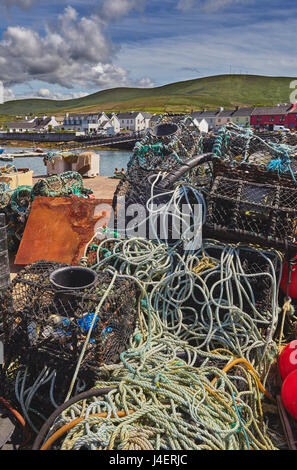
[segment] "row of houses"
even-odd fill
[[[122,131],[130,131],[137,132],[146,131],[150,126],[150,120],[152,116],[150,113],[142,112],[131,112],[115,114],[115,113],[110,114],[103,112],[96,114],[71,114],[67,113],[63,122],[62,130],[68,130],[81,131],[88,134],[94,133],[99,134],[114,135],[119,133]]]
[[[218,110],[194,112],[190,115],[195,119],[199,120],[204,119],[207,123],[210,131],[219,129],[222,126],[232,122],[237,125],[243,127],[252,127],[256,129],[261,129],[274,130],[275,126],[281,126],[293,130],[297,129],[297,109],[296,105],[288,104],[279,104],[275,106],[251,107],[236,108],[232,110],[224,110],[224,108],[216,109]]]
[[[157,122],[159,116],[144,112],[136,112],[132,111],[127,113],[109,114],[104,112],[89,114],[72,114],[68,113],[62,118],[45,116],[41,118],[26,118],[25,121],[18,121],[6,124],[6,129],[9,132],[38,132],[61,131],[72,131],[77,133],[86,134],[106,135],[110,136],[125,132],[145,132]],[[292,130],[297,129],[297,106],[290,104],[280,104],[270,107],[250,107],[236,108],[232,110],[225,110],[223,107],[216,110],[207,110],[192,112],[191,115],[195,123],[202,132],[217,130],[221,127],[231,122],[242,127],[252,127],[257,129],[261,128],[271,130],[275,129],[275,126],[282,126]]]
[[[63,122],[57,118],[53,116],[50,117],[44,116],[40,118],[38,117],[30,118],[26,117],[24,121],[18,120],[20,121],[10,122],[5,125],[2,130],[7,131],[11,133],[22,132],[49,132],[54,129],[58,129]]]
[[[20,132],[34,132],[65,131],[72,131],[78,133],[104,135],[115,135],[124,131],[139,132],[146,131],[150,126],[151,114],[146,112],[130,112],[117,114],[113,113],[109,114],[104,112],[99,113],[87,114],[78,113],[74,114],[66,113],[65,117],[61,118],[57,118],[53,116],[49,117],[45,116],[41,118],[36,117],[32,118],[27,117],[22,121],[9,122],[5,127],[7,131],[11,133]]]

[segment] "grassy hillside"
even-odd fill
[[[79,111],[84,112],[111,111],[115,112],[132,110],[136,111],[141,110],[157,113],[166,111],[179,112],[187,112],[193,110],[200,110],[204,108],[212,109],[222,106],[226,108],[232,108],[237,105],[241,106],[256,105],[272,105],[281,102],[289,102],[289,96],[291,92],[289,85],[294,78],[286,77],[270,77],[251,75],[219,75],[175,83],[150,89],[132,88],[117,88],[98,92],[79,99],[60,101],[37,99],[18,100],[7,102],[0,106],[0,115],[13,116],[32,113],[37,114],[45,113],[58,115],[68,111],[74,112]]]

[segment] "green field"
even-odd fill
[[[270,77],[251,75],[220,75],[185,81],[149,89],[133,88],[117,88],[98,92],[79,99],[60,101],[37,99],[29,99],[6,102],[0,106],[1,121],[7,120],[7,117],[33,113],[39,115],[43,113],[61,115],[67,111],[76,112],[91,112],[104,111],[108,112],[131,111],[148,111],[153,113],[166,112],[189,112],[193,110],[214,109],[221,106],[226,109],[241,106],[273,105],[282,102],[288,102],[291,91],[289,84],[295,78],[285,77]]]

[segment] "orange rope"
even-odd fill
[[[223,372],[227,372],[236,365],[240,363],[244,363],[254,374],[260,389],[271,401],[275,402],[275,400],[272,396],[264,387],[260,381],[258,377],[257,373],[251,364],[246,360],[242,358],[239,358],[234,360],[223,368]],[[217,378],[216,378],[212,380],[212,385],[216,384]]]
[[[81,418],[77,418],[59,429],[43,444],[40,450],[49,450],[53,444],[58,439],[64,434],[85,419],[85,417],[79,417]],[[93,414],[88,417],[100,417],[104,418],[108,417],[106,412],[101,412],[103,413]],[[120,411],[118,412],[117,413],[118,417],[123,417],[127,416],[126,412],[124,411]],[[129,409],[130,414],[134,413],[134,411],[130,410]],[[114,417],[113,413],[110,417]]]
[[[9,402],[2,397],[0,397],[0,401],[15,417],[21,425],[24,431],[26,438],[26,440],[19,446],[21,447],[25,446],[31,439],[31,435],[27,428],[26,423],[24,419],[17,410],[14,409]]]

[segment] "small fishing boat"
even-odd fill
[[[14,156],[13,155],[5,154],[0,154],[0,160],[3,161],[12,161],[14,160]]]
[[[0,149],[0,161],[13,161],[14,159],[13,155],[9,154],[8,155],[5,151],[5,149]]]

